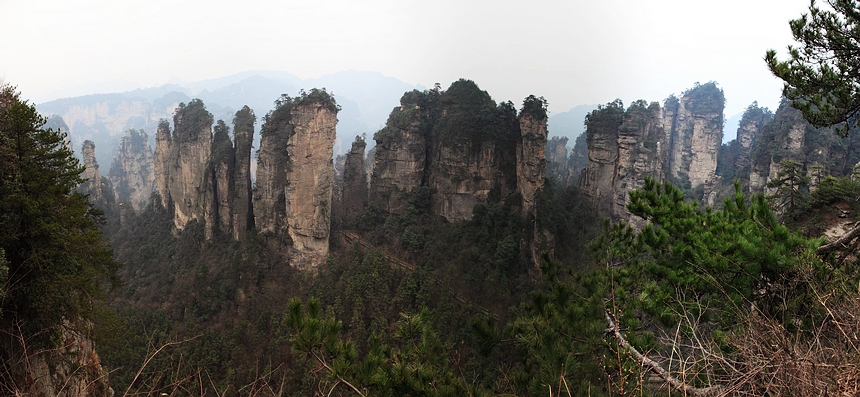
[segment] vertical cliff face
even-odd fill
[[[623,105],[618,99],[590,113],[586,119],[586,135],[588,151],[588,165],[583,171],[579,180],[579,186],[585,195],[607,210],[611,199],[614,195],[614,183],[619,157],[618,130],[622,123],[624,114]]]
[[[286,151],[292,165],[287,171],[285,192],[286,202],[286,218],[289,234],[300,256],[294,265],[300,268],[313,268],[325,262],[328,252],[331,217],[332,189],[334,180],[333,147],[336,137],[337,109],[333,98],[327,95],[303,101],[292,110],[292,123],[294,132],[287,142]]]
[[[536,192],[543,186],[546,175],[546,167],[545,150],[547,142],[547,117],[545,103],[540,99],[531,96],[526,99],[519,117],[519,125],[521,133],[521,139],[517,146],[516,168],[517,172],[517,188],[522,196],[522,216],[526,217],[534,214]]]
[[[641,187],[646,176],[659,180],[665,179],[668,168],[669,148],[662,118],[663,112],[657,102],[635,101],[625,112],[620,102],[616,101],[591,113],[587,120],[587,134],[589,141],[589,164],[580,182],[585,194],[600,203],[611,218],[637,224],[639,220],[631,216],[626,208],[629,199],[628,192]]]
[[[402,213],[409,195],[426,186],[430,193],[430,212],[454,222],[472,219],[474,205],[489,202],[507,202],[530,214],[534,206],[535,192],[543,186],[546,163],[544,156],[547,140],[545,101],[532,96],[526,99],[520,116],[511,102],[496,104],[488,94],[470,80],[459,80],[443,91],[438,88],[422,92],[414,91],[406,93],[401,99],[401,105],[393,110],[385,127],[375,134],[376,145],[369,194],[370,200],[386,212]]]
[[[561,186],[567,186],[567,182],[569,178],[570,171],[568,162],[567,149],[568,137],[552,137],[547,143],[545,154],[547,169],[546,173],[548,178],[556,185]]]
[[[569,174],[565,184],[565,186],[573,186],[577,185],[582,172],[588,165],[588,158],[589,158],[586,133],[581,133],[576,139],[572,149],[568,158],[568,164]]]
[[[248,231],[254,229],[254,211],[252,202],[251,163],[251,153],[254,129],[256,118],[253,111],[246,105],[236,113],[233,122],[235,162],[233,169],[233,210],[232,219],[234,240],[243,241]]]
[[[749,184],[751,193],[758,193],[773,194],[775,190],[767,187],[768,182],[776,178],[779,172],[779,163],[784,160],[792,160],[802,164],[808,162],[804,153],[805,139],[808,130],[814,130],[802,117],[799,111],[783,103],[774,116],[773,121],[762,126],[760,138],[751,147],[751,168],[749,176]]]
[[[187,105],[180,105],[174,117],[174,130],[170,145],[170,162],[168,166],[168,188],[174,207],[174,226],[181,231],[192,220],[205,221],[210,194],[206,191],[208,175],[207,170],[211,153],[213,118],[199,99],[194,99]]]
[[[748,160],[750,171],[748,175],[750,192],[757,193],[773,194],[777,189],[767,187],[768,183],[776,178],[781,170],[780,162],[788,160],[798,163],[810,179],[810,188],[814,188],[824,175],[842,176],[851,175],[855,166],[860,158],[860,138],[853,134],[844,139],[839,137],[831,128],[815,128],[802,118],[801,112],[791,107],[787,102],[783,102],[772,117],[763,122],[757,139],[752,142]]]
[[[744,176],[749,175],[751,163],[750,157],[753,144],[760,134],[762,126],[767,122],[773,119],[773,114],[766,108],[760,108],[756,101],[747,108],[742,117],[738,127],[736,139],[739,146],[739,152],[735,162],[735,166],[738,170],[737,174]]]
[[[210,178],[212,196],[207,197],[206,214],[206,225],[209,238],[214,234],[214,227],[217,225],[223,233],[230,235],[233,233],[233,218],[234,212],[233,205],[235,194],[234,178],[235,152],[228,133],[229,127],[220,119],[215,126],[212,144],[212,155],[210,165]]]
[[[294,98],[284,96],[276,102],[276,108],[266,116],[262,131],[261,147],[258,157],[257,182],[254,197],[255,221],[258,228],[263,232],[289,235],[296,253],[291,264],[299,268],[311,268],[323,263],[327,255],[331,220],[331,208],[334,173],[332,159],[338,108],[333,98],[325,90],[313,90]]]
[[[509,106],[497,107],[488,94],[472,82],[461,81],[452,85],[441,97],[441,114],[434,124],[429,143],[431,156],[427,176],[427,184],[433,189],[432,212],[453,222],[471,219],[474,205],[486,202],[495,187],[503,196],[516,188],[516,146],[509,144],[518,141],[516,137],[519,131],[516,121],[516,110]],[[498,118],[478,119],[477,114],[497,114]]]
[[[153,154],[149,143],[147,134],[142,130],[138,131],[131,129],[121,139],[119,149],[110,170],[109,177],[117,202],[128,203],[135,212],[140,212],[147,204],[154,187],[155,176],[153,170]]]
[[[618,131],[618,166],[616,171],[613,192],[614,197],[611,203],[611,216],[636,224],[640,219],[629,216],[626,207],[629,201],[628,192],[642,187],[647,176],[657,180],[665,179],[667,168],[669,150],[667,143],[660,105],[656,102],[635,101],[627,110],[624,115]]]
[[[384,211],[397,214],[402,213],[406,201],[404,195],[426,183],[425,170],[428,158],[428,133],[425,121],[433,110],[434,103],[438,101],[438,93],[413,91],[401,97],[400,106],[393,110],[385,127],[373,135],[376,142],[370,182],[370,200],[374,202]]]
[[[365,206],[368,195],[368,190],[366,169],[365,162],[365,151],[366,143],[364,139],[360,137],[356,137],[349,152],[345,156],[343,175],[343,185],[341,199],[341,212],[344,220],[349,221],[357,219],[361,214]]]
[[[714,205],[721,185],[721,179],[716,173],[717,158],[722,138],[722,114],[724,99],[722,91],[712,82],[686,91],[680,100],[672,95],[665,102],[662,110],[657,102],[636,101],[625,111],[620,101],[615,101],[592,112],[586,119],[587,129],[588,165],[579,178],[579,185],[613,220],[624,220],[637,226],[641,226],[641,220],[633,218],[626,209],[629,191],[641,187],[646,176],[657,180],[670,180],[683,189],[692,191],[707,205]]]
[[[685,92],[676,107],[667,105],[668,112],[664,116],[664,120],[673,120],[665,125],[671,138],[670,148],[669,169],[671,178],[685,188],[687,184],[693,189],[704,185],[715,176],[717,158],[722,139],[723,113],[725,101],[723,92],[712,82],[697,86]]]
[[[402,212],[408,195],[423,186],[431,187],[431,211],[451,221],[471,220],[474,205],[487,201],[492,196],[498,202],[517,190],[516,147],[521,138],[516,110],[510,103],[497,104],[472,81],[461,80],[452,84],[446,92],[438,89],[422,92],[414,91],[405,94],[401,100],[401,106],[393,110],[386,126],[373,137],[377,143],[369,197],[383,210],[394,213]]]
[[[253,207],[251,199],[250,156],[255,119],[252,111],[246,106],[235,115],[234,122],[234,142],[229,138],[229,127],[220,119],[212,132],[213,118],[199,99],[194,99],[188,105],[180,104],[174,117],[174,130],[171,134],[169,123],[165,119],[160,123],[156,135],[156,149],[152,159],[151,185],[159,192],[162,206],[173,210],[175,228],[182,231],[192,219],[202,223],[206,239],[212,239],[217,231],[241,241],[254,226]],[[142,139],[142,146],[146,141],[144,133],[134,139]]]
[[[99,172],[99,166],[96,160],[95,153],[95,144],[89,140],[85,140],[82,146],[81,154],[83,162],[85,168],[81,176],[86,181],[79,186],[78,190],[84,194],[88,194],[92,203],[102,202],[104,199],[101,189],[101,178]]]
[[[171,200],[169,189],[169,171],[171,163],[171,134],[170,125],[167,120],[161,120],[158,125],[156,136],[156,145],[153,157],[153,171],[154,187],[159,192],[162,208],[169,208]]]

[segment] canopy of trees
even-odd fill
[[[860,59],[857,55],[860,50],[860,7],[856,0],[827,0],[828,8],[819,8],[814,2],[810,5],[809,13],[789,22],[792,33],[799,46],[788,46],[789,56],[788,60],[779,60],[774,50],[768,51],[765,58],[772,73],[784,81],[783,95],[792,101],[792,105],[802,111],[804,118],[817,127],[840,125],[839,130],[844,137],[850,128],[857,127],[860,117]]]

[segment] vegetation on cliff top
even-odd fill
[[[275,108],[267,113],[263,118],[264,122],[261,128],[261,136],[263,137],[280,132],[287,135],[283,138],[287,138],[293,134],[290,124],[293,110],[300,106],[320,106],[332,112],[337,113],[340,109],[335,100],[333,95],[328,92],[324,89],[318,89],[314,88],[309,91],[301,90],[298,95],[294,97],[284,94],[274,102]]]
[[[725,106],[725,98],[723,90],[717,86],[715,82],[711,81],[704,84],[695,83],[694,87],[685,91],[683,95],[686,105],[686,109],[695,113],[719,113],[722,117],[722,112]]]
[[[202,100],[196,98],[191,100],[188,104],[180,103],[174,114],[174,126],[173,137],[180,142],[185,142],[196,141],[201,133],[211,134],[212,125],[214,121],[213,116],[206,108]]]

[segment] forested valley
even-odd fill
[[[404,93],[381,130],[356,137],[344,155],[334,153],[340,105],[324,87],[273,98],[273,108],[259,118],[248,105],[219,121],[200,98],[178,102],[171,119],[159,119],[152,138],[144,129],[128,128],[108,169],[98,166],[95,143],[87,139],[76,156],[62,117],[44,117],[8,83],[0,89],[0,395],[51,396],[487,396],[492,395],[609,396],[680,395],[707,396],[855,395],[860,392],[860,271],[860,143],[857,114],[860,89],[857,60],[842,48],[860,48],[855,34],[860,18],[854,2],[835,0],[790,23],[801,46],[785,61],[768,51],[767,67],[786,84],[778,110],[749,104],[740,122],[736,139],[722,144],[726,95],[716,82],[701,83],[660,101],[608,102],[585,116],[585,130],[570,147],[548,127],[547,99],[532,94],[519,102],[497,101],[470,79]]]

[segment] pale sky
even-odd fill
[[[605,103],[619,97],[627,104],[636,99],[659,101],[693,86],[694,82],[716,81],[727,96],[726,118],[741,111],[754,100],[775,110],[782,85],[768,71],[762,59],[768,48],[783,52],[792,41],[788,22],[807,10],[809,0],[631,0],[553,1],[343,0],[280,1],[84,0],[76,1],[0,0],[0,78],[17,86],[24,96],[37,103],[55,99],[60,93],[89,94],[97,87],[120,90],[161,85],[174,78],[190,82],[252,70],[283,70],[304,78],[314,78],[341,70],[375,71],[410,83],[432,87],[437,81],[445,87],[459,78],[472,79],[498,101],[511,100],[517,103],[531,93],[548,99],[551,112],[563,112],[577,105]]]

